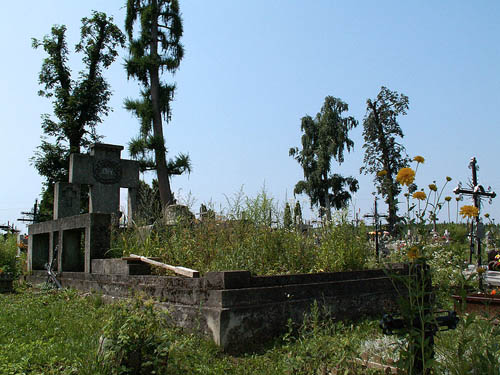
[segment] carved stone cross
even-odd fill
[[[90,154],[70,154],[69,182],[75,184],[86,184],[90,185],[90,200],[89,209],[90,213],[102,213],[119,214],[120,194],[120,188],[128,188],[128,215],[129,223],[131,223],[133,213],[136,207],[136,196],[139,183],[139,163],[135,161],[122,159],[120,157],[123,146],[98,143],[91,146]]]

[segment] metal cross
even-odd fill
[[[373,218],[375,229],[375,244],[377,261],[379,258],[379,242],[378,238],[379,224],[379,218],[386,218],[389,216],[381,214],[378,214],[377,207],[377,203],[378,197],[375,196],[374,201],[374,209],[373,214],[365,214],[364,217],[367,218]]]
[[[472,171],[472,189],[464,189],[461,187],[461,183],[452,191],[456,194],[462,194],[472,196],[475,207],[480,211],[480,201],[482,197],[487,197],[491,200],[491,199],[496,197],[496,193],[491,191],[490,186],[486,192],[484,187],[478,184],[477,177],[477,171],[478,167],[476,158],[472,157],[469,164],[469,167]],[[481,239],[478,234],[476,237],[478,247],[477,250],[477,259],[478,267],[482,266],[481,265]],[[473,221],[472,224],[471,232],[470,255],[470,263],[472,263],[472,256],[474,252],[474,242],[472,234],[473,232]],[[478,216],[476,216],[476,232],[480,227],[480,217],[478,212]]]

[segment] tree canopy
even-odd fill
[[[329,221],[331,217],[331,207],[339,209],[345,207],[351,197],[350,193],[358,191],[358,181],[352,177],[344,177],[337,173],[331,173],[331,163],[332,159],[336,160],[340,166],[344,161],[344,151],[350,152],[355,143],[348,137],[348,131],[357,126],[358,122],[351,116],[343,117],[343,113],[348,111],[348,105],[338,98],[327,96],[320,112],[313,118],[309,116],[304,116],[301,121],[301,130],[303,134],[301,139],[302,151],[296,147],[290,149],[289,155],[294,157],[301,166],[304,173],[304,179],[297,183],[294,190],[295,194],[306,193],[310,198],[312,204],[320,207],[321,215],[326,214]]]
[[[38,94],[52,100],[54,115],[42,114],[42,128],[44,135],[31,160],[40,175],[45,178],[45,191],[41,207],[52,207],[46,202],[47,191],[52,192],[53,183],[67,178],[70,153],[78,153],[100,139],[95,128],[112,109],[107,105],[111,95],[111,89],[102,73],[114,62],[118,54],[118,47],[124,47],[125,36],[113,22],[113,19],[104,13],[93,11],[90,18],[83,17],[79,40],[74,49],[76,53],[81,53],[84,67],[79,73],[77,78],[72,77],[72,73],[68,65],[69,51],[66,40],[66,25],[53,25],[51,33],[40,40],[33,37],[32,42],[33,49],[42,48],[48,56],[43,61],[39,76],[39,83],[42,87]]]
[[[395,178],[400,169],[407,166],[409,162],[404,146],[398,140],[404,136],[398,121],[398,116],[406,114],[409,107],[409,101],[407,96],[388,89],[383,85],[375,100],[367,99],[367,112],[363,122],[363,132],[365,153],[364,158],[364,166],[360,169],[360,173],[373,174],[378,193],[384,197],[389,209],[388,216],[389,227],[392,232],[397,219],[397,197],[401,189]]]
[[[125,102],[125,108],[133,113],[140,121],[139,135],[130,142],[129,147],[130,155],[140,161],[143,170],[156,170],[160,195],[163,206],[171,204],[175,202],[170,185],[170,176],[192,171],[189,156],[185,154],[180,154],[173,159],[166,160],[166,151],[162,120],[171,121],[171,102],[174,98],[175,84],[169,84],[161,81],[161,74],[167,72],[172,74],[176,72],[184,55],[184,49],[180,41],[183,33],[182,21],[177,0],[128,0],[125,26],[129,41],[129,57],[126,61],[126,68],[128,77],[136,78],[143,86],[140,99],[134,100],[128,98]],[[138,33],[134,34],[135,26]]]

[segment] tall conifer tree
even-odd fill
[[[167,122],[171,120],[171,102],[174,97],[175,85],[161,82],[161,74],[167,72],[172,74],[176,72],[184,55],[184,50],[180,40],[183,33],[182,21],[177,0],[128,0],[125,26],[129,41],[129,49],[130,57],[126,61],[126,69],[129,78],[134,77],[142,83],[141,99],[135,100],[127,99],[124,106],[136,115],[141,121],[139,136],[131,141],[129,147],[131,155],[140,161],[143,170],[156,170],[160,195],[163,207],[175,202],[170,185],[170,176],[178,175],[191,170],[191,166],[188,155],[180,154],[173,160],[166,160],[167,151],[163,132],[163,119]],[[137,26],[136,34],[133,26]]]

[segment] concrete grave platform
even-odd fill
[[[115,262],[119,260],[101,260],[97,259],[92,261],[93,273],[73,272],[63,272],[59,278],[63,287],[70,287],[85,291],[93,291],[114,297],[129,297],[136,292],[155,299],[160,307],[167,309],[173,322],[180,326],[193,330],[198,330],[210,337],[226,350],[238,351],[272,337],[286,330],[288,318],[299,324],[316,300],[321,309],[327,310],[333,320],[353,320],[365,317],[379,317],[385,312],[389,312],[396,309],[396,300],[404,288],[398,291],[393,282],[383,270],[368,270],[348,272],[269,276],[253,276],[247,271],[208,272],[201,278],[170,277],[146,275],[132,275],[130,269],[126,271],[126,264]],[[46,272],[34,271],[27,279],[32,282],[41,282],[46,280]],[[401,266],[393,272],[403,273],[405,268]],[[104,273],[110,270],[116,274]]]

